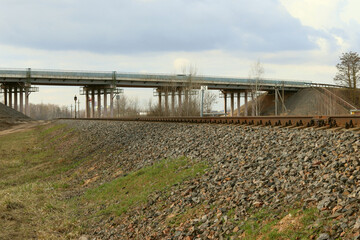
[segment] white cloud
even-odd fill
[[[360,8],[360,2],[357,0],[347,0],[347,4],[344,8],[340,15],[342,20],[346,23],[350,25],[351,21],[356,21],[359,25],[360,23],[360,16],[359,12]]]
[[[186,67],[190,65],[191,64],[190,60],[189,60],[185,58],[176,58],[174,61],[174,67],[177,73],[183,73],[181,72],[185,69],[183,68]]]
[[[335,27],[341,27],[342,25],[339,19],[339,11],[342,4],[345,0],[279,0],[285,7],[292,16],[299,19],[303,25],[312,27],[318,29],[327,29]]]

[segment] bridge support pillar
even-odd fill
[[[168,95],[168,91],[166,88],[165,93],[165,116],[168,116],[169,114],[169,102],[168,99],[169,101],[168,97],[169,93]]]
[[[233,116],[234,116],[234,93],[230,93],[230,107],[231,107],[230,111],[230,115]]]
[[[12,99],[12,95],[13,91],[12,93],[12,88],[10,85],[8,89],[9,89],[9,105],[7,105],[11,108],[13,108]]]
[[[223,93],[224,97],[224,116],[228,115],[227,114],[227,93],[225,92]]]
[[[178,115],[182,116],[180,115],[182,115],[182,91],[180,88],[178,91]]]
[[[175,90],[172,90],[171,93],[171,115],[174,116],[175,116]]]
[[[245,106],[244,112],[244,116],[248,116],[248,94],[247,90],[245,90],[244,95],[244,100],[245,103],[244,106],[245,104],[244,108]]]
[[[11,83],[7,84],[2,84],[1,89],[2,87],[2,91],[4,94],[4,105],[5,105],[11,108],[24,114],[29,116],[30,113],[29,108],[29,96],[31,92],[35,92],[38,91],[38,88],[34,88],[28,83]],[[25,110],[24,107],[24,94],[25,96]]]
[[[102,118],[109,117],[114,117],[114,95],[122,93],[124,91],[121,89],[116,87],[116,85],[103,85],[89,86],[89,85],[82,88],[81,95],[85,95],[86,103],[86,118]],[[110,97],[110,107],[107,105]],[[103,95],[103,104],[102,102],[102,96]],[[102,103],[104,108],[102,110]],[[97,99],[97,101],[94,100]]]
[[[89,99],[90,101],[89,96],[89,91],[87,88],[85,91],[85,103],[86,107],[85,105],[86,111],[86,118],[90,118],[90,107],[89,103],[90,105]]]
[[[162,91],[161,89],[157,89],[158,93],[158,107],[159,115],[161,115],[162,111]]]
[[[6,105],[7,107],[8,103],[8,95],[7,97],[8,93],[6,85],[4,88],[4,105]]]
[[[20,112],[23,113],[24,113],[23,103],[24,101],[24,95],[23,97],[24,93],[23,95],[24,91],[23,93],[23,87],[20,87],[19,91],[20,99]]]
[[[30,116],[29,100],[29,93],[30,95],[29,88],[27,87],[25,87],[25,115]]]
[[[101,118],[101,93],[100,89],[98,89],[97,94],[97,101],[98,105],[97,108],[97,112],[98,118]]]
[[[112,117],[113,119],[114,115],[114,106],[113,102],[114,96],[114,92],[113,87],[110,91],[110,117]]]
[[[95,118],[95,91],[93,88],[91,91],[91,118]]]
[[[107,95],[107,89],[104,89],[104,117],[108,117],[107,106],[108,108],[107,103],[107,97],[108,93]]]
[[[241,113],[240,109],[241,105],[240,104],[240,92],[238,92],[237,95],[237,115],[239,118],[240,115],[240,111]]]
[[[14,110],[16,110],[17,112],[18,108],[18,87],[14,87]]]

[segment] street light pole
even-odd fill
[[[77,118],[77,114],[76,105],[77,97],[76,94],[74,98],[75,104],[75,112],[74,110],[75,114],[75,120]]]

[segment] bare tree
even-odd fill
[[[213,105],[217,103],[217,96],[216,94],[212,92],[206,91],[204,95],[204,109],[205,113],[210,113],[212,110]]]
[[[259,59],[257,61],[253,63],[249,72],[249,78],[255,81],[251,83],[251,91],[252,105],[252,109],[256,116],[259,116],[261,113],[261,102],[259,97],[261,93],[260,91],[261,91],[262,78],[265,71],[263,66]]]
[[[132,100],[134,99],[129,99],[124,95],[119,95],[119,97],[117,97],[115,104],[115,112],[117,117],[132,116],[140,115],[139,114],[140,110],[138,106],[138,99]]]
[[[198,97],[194,96],[196,92],[195,89],[200,89],[200,85],[195,81],[194,82],[194,78],[197,74],[198,70],[196,66],[192,64],[191,64],[187,66],[184,65],[182,68],[183,74],[186,75],[186,83],[184,91],[184,98],[182,110],[182,116],[194,116],[199,115],[200,111]]]
[[[30,104],[30,117],[34,119],[41,120],[45,120],[64,117],[65,118],[67,118],[72,117],[68,107],[64,106],[60,106],[53,104],[46,104],[40,103],[42,104]]]
[[[340,62],[336,66],[338,70],[338,73],[334,76],[334,81],[340,85],[354,89],[356,89],[358,84],[358,81],[360,77],[360,56],[355,52],[351,51],[347,53],[343,53],[341,57],[340,58]]]

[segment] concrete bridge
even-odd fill
[[[113,100],[115,95],[121,93],[121,87],[156,88],[155,92],[158,97],[159,107],[164,99],[165,105],[165,111],[170,112],[169,107],[169,97],[171,97],[171,111],[172,113],[176,102],[179,108],[183,102],[187,102],[192,90],[205,86],[211,90],[220,90],[223,94],[225,111],[226,113],[227,99],[230,98],[231,106],[231,114],[234,114],[234,99],[237,98],[238,109],[240,114],[240,100],[243,96],[245,104],[245,115],[247,115],[247,104],[249,95],[255,91],[266,91],[274,93],[275,101],[279,101],[277,97],[281,97],[279,89],[283,92],[295,92],[301,89],[312,86],[313,82],[299,81],[287,81],[275,79],[267,79],[235,78],[203,76],[196,76],[181,74],[176,75],[162,74],[120,73],[115,71],[111,72],[71,71],[43,70],[29,69],[0,69],[0,82],[5,104],[28,115],[29,93],[39,90],[31,86],[41,85],[78,86],[82,87],[80,93],[85,95],[86,103],[86,116],[89,117],[113,116]],[[97,114],[95,111],[94,100],[97,95],[98,101]],[[101,106],[101,102],[102,98],[105,106],[102,113]],[[108,106],[108,97],[110,101],[110,113],[107,112]],[[25,96],[25,110],[23,106],[23,100]]]

